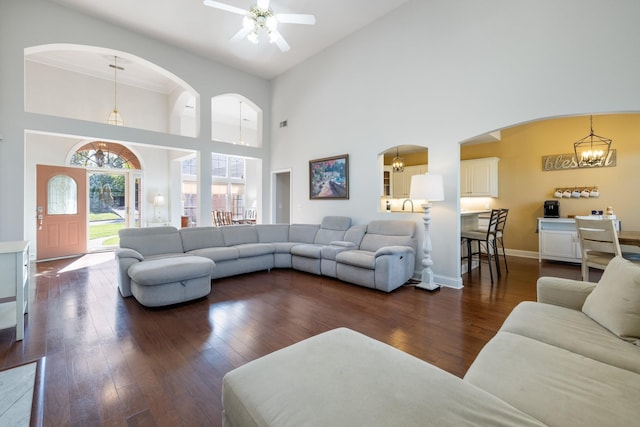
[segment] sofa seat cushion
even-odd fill
[[[251,257],[263,255],[273,254],[274,250],[274,246],[269,243],[249,243],[247,244],[241,244],[235,246],[238,250],[240,257]]]
[[[273,242],[272,244],[274,248],[274,253],[289,254],[291,253],[291,249],[295,246],[300,244],[301,243],[291,242]]]
[[[354,243],[342,241],[337,241],[330,244],[331,245],[322,246],[321,251],[321,258],[324,260],[330,260],[335,261],[336,257],[338,254],[347,250],[352,250],[358,248]]]
[[[350,265],[367,269],[375,269],[376,260],[375,253],[373,252],[362,250],[349,250],[338,253],[336,256],[336,262]]]
[[[208,258],[216,262],[226,261],[238,259],[240,256],[239,251],[237,247],[212,247],[210,248],[206,248],[194,250],[189,252],[189,254],[195,255]]]
[[[438,368],[390,346],[345,328],[340,328],[310,338],[255,360],[228,373],[223,380],[222,396],[225,425],[238,427],[253,426],[469,426],[518,426],[541,425],[538,421],[485,392]]]
[[[322,245],[310,244],[299,244],[291,247],[291,254],[293,255],[319,259],[321,257],[321,253]]]
[[[640,391],[640,375],[583,356],[549,344],[510,332],[499,332],[481,351],[465,375],[465,380],[485,390],[548,425],[557,426],[623,426],[636,425],[640,417],[640,406],[637,401]]]
[[[133,265],[129,267],[128,272],[129,276],[139,285],[150,286],[174,282],[184,281],[205,276],[210,276],[216,263],[209,259],[197,256],[181,256],[179,257],[169,257],[147,260]]]
[[[521,335],[547,343],[590,358],[640,374],[640,348],[628,342],[621,339],[594,321],[580,311],[568,309],[554,305],[532,302],[521,302],[508,316],[500,330]]]

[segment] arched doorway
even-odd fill
[[[118,143],[102,141],[91,141],[76,149],[69,160],[69,165],[87,168],[88,182],[87,191],[88,218],[87,251],[92,252],[112,249],[119,244],[118,230],[125,228],[136,228],[142,226],[142,170],[140,160],[128,147]]]

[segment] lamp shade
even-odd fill
[[[160,194],[159,194],[154,197],[153,206],[156,207],[160,207],[164,206],[165,202],[164,198],[165,197]]]
[[[443,177],[439,174],[420,174],[411,176],[410,193],[410,199],[421,199],[429,201],[444,201]]]

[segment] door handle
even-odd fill
[[[42,230],[43,224],[43,214],[39,214],[37,215],[38,223],[38,230]]]

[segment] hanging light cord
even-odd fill
[[[117,62],[117,56],[114,56],[114,110],[117,111],[117,67],[118,69]]]

